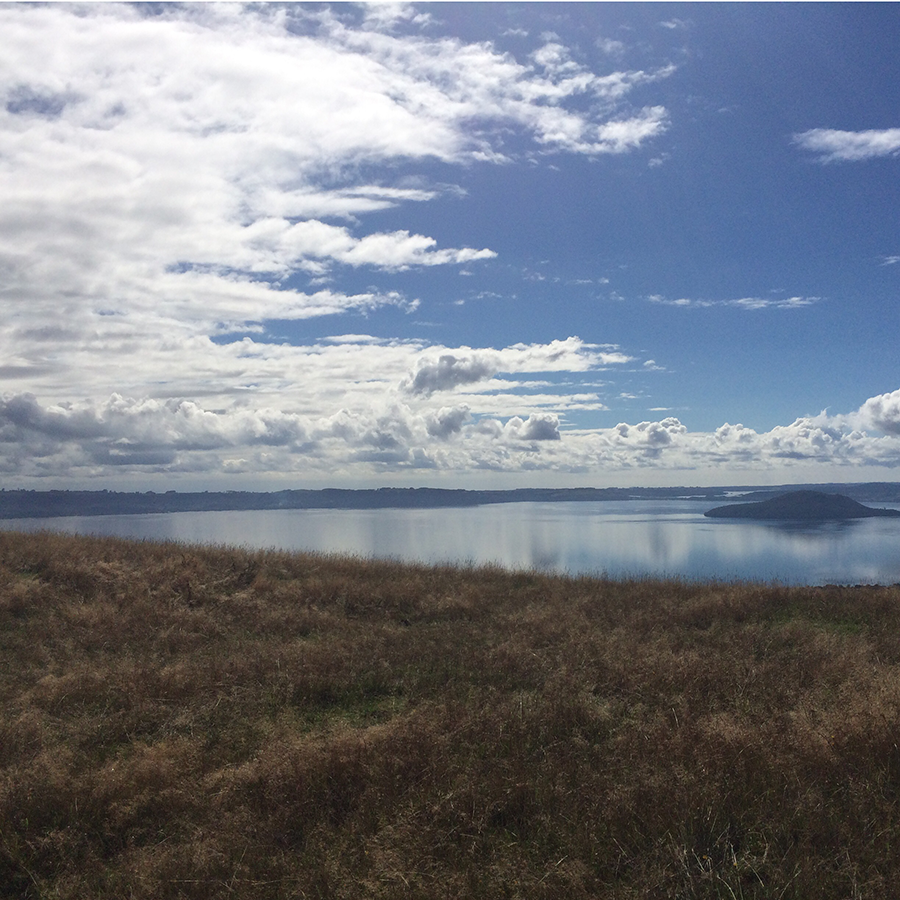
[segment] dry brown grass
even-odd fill
[[[900,896],[900,588],[817,588],[560,578],[490,569],[430,568],[314,556],[6,532],[0,536],[0,892],[3,898],[633,898],[888,898]]]

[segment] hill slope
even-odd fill
[[[900,587],[825,588],[555,577],[496,569],[434,568],[329,557],[59,535],[1,532],[0,548],[0,898],[74,900],[447,900],[635,900],[639,898],[896,898],[900,883],[900,643]]]

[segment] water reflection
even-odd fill
[[[512,568],[577,573],[606,573],[612,576],[664,575],[708,579],[759,579],[798,583],[900,583],[900,519],[867,519],[817,525],[705,519],[702,514],[709,506],[705,501],[621,501],[593,503],[516,503],[465,509],[240,511],[11,521],[0,522],[0,527],[27,530],[45,528],[142,538],[330,552],[427,562],[492,563]]]

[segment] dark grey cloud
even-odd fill
[[[24,393],[0,400],[0,433],[9,434],[14,430],[20,433],[31,432],[56,440],[88,439],[103,436],[104,428],[93,409],[77,410],[61,408],[50,410],[43,408],[32,393]]]
[[[27,85],[20,85],[9,91],[9,97],[5,105],[7,112],[14,115],[35,115],[50,119],[58,118],[62,113],[67,105],[75,99],[72,95],[56,92]]]
[[[170,449],[151,449],[111,447],[103,445],[90,448],[90,460],[99,465],[118,467],[130,466],[149,467],[159,468],[172,466],[176,463],[177,455],[175,451]]]
[[[412,394],[429,394],[484,380],[498,372],[498,363],[485,356],[474,355],[469,357],[458,357],[451,354],[440,355],[439,360],[422,363],[411,380],[404,383],[403,387]]]
[[[463,426],[470,418],[469,408],[464,405],[458,407],[442,408],[437,412],[426,416],[426,425],[429,435],[441,439],[447,439],[452,435],[460,432]]]
[[[79,444],[98,460],[130,458],[177,450],[214,450],[240,446],[293,446],[308,441],[307,427],[297,417],[270,410],[239,410],[228,413],[218,413],[203,409],[193,401],[174,399],[166,401],[127,399],[115,394],[104,404],[43,406],[33,394],[24,393],[0,399],[0,442],[19,442],[32,446],[38,442]]]
[[[560,436],[557,417],[550,415],[532,415],[525,423],[522,435],[524,439],[541,441],[550,440],[561,440]]]

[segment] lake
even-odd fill
[[[0,520],[0,528],[31,531],[45,529],[146,539],[323,552],[431,563],[498,564],[507,568],[578,574],[605,574],[615,577],[658,575],[700,579],[780,581],[795,584],[854,583],[900,584],[900,518],[876,518],[812,525],[705,519],[703,514],[712,504],[697,500],[512,503],[463,508],[419,509],[231,511],[16,520]]]

